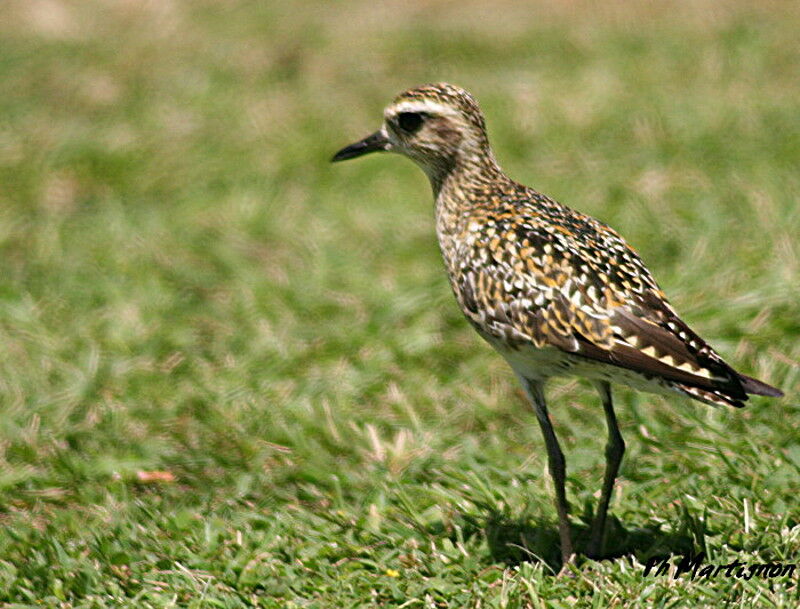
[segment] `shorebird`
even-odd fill
[[[434,193],[436,232],[451,286],[461,310],[480,335],[508,361],[530,399],[544,438],[549,470],[554,482],[562,562],[565,566],[574,558],[565,485],[565,460],[548,413],[544,388],[550,377],[575,376],[590,380],[599,392],[608,430],[605,473],[586,552],[589,557],[600,557],[609,503],[625,447],[614,411],[610,384],[614,382],[653,393],[681,394],[711,405],[742,407],[749,394],[782,397],[782,391],[733,369],[679,317],[636,252],[611,228],[507,177],[498,165],[489,144],[484,117],[475,99],[466,90],[443,82],[412,88],[398,95],[385,110],[381,129],[334,154],[334,163],[376,151],[396,152],[411,158],[428,176]]]

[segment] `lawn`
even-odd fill
[[[643,574],[648,558],[704,550],[709,563],[800,563],[800,201],[800,12],[796,2],[645,2],[451,3],[5,0],[0,30],[0,605],[8,607],[108,608],[495,607],[798,607],[800,575],[753,580]],[[378,128],[383,106],[404,88],[441,79],[469,88],[482,103],[497,157],[511,176],[614,226],[636,247],[684,318],[738,368],[784,389],[784,400],[755,399],[742,411],[616,389],[618,416],[628,447],[612,506],[607,560],[578,562],[571,577],[556,577],[558,551],[552,488],[538,425],[509,369],[464,321],[449,291],[434,234],[431,196],[425,176],[406,160],[384,154],[331,166],[332,152]],[[565,452],[575,535],[583,535],[601,484],[605,427],[598,396],[580,381],[561,381],[550,387],[551,409]]]

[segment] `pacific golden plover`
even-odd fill
[[[779,397],[782,391],[737,372],[679,318],[637,253],[611,228],[505,176],[489,147],[484,118],[475,99],[467,91],[448,84],[430,84],[403,92],[384,111],[384,124],[377,132],[337,152],[332,161],[352,159],[374,151],[393,151],[413,159],[429,177],[435,198],[436,232],[453,292],[463,312],[479,334],[507,360],[521,382],[533,406],[544,437],[550,473],[554,478],[562,559],[566,565],[573,556],[565,488],[565,461],[547,411],[544,387],[549,378],[570,375],[591,379],[600,393],[608,430],[605,475],[586,553],[594,558],[600,555],[609,501],[625,447],[614,413],[610,381],[657,393],[679,393],[708,404],[741,407],[749,394]]]

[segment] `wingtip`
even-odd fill
[[[745,375],[739,374],[739,380],[741,381],[742,387],[748,394],[779,398],[784,396],[784,392],[777,388],[757,379]]]

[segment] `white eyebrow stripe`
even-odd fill
[[[457,115],[459,112],[450,106],[431,100],[405,100],[387,109],[386,116],[392,116],[405,112],[428,113],[442,115]]]

